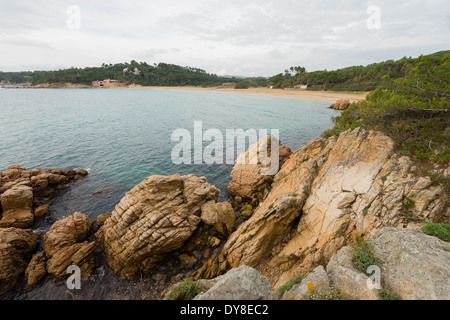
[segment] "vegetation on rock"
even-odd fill
[[[193,300],[194,297],[201,293],[201,291],[199,287],[199,283],[188,278],[185,278],[182,282],[174,286],[174,289],[167,294],[166,293],[165,300]]]
[[[333,129],[326,131],[322,136],[327,137],[338,134],[349,129],[362,128],[382,131],[396,142],[398,149],[402,155],[413,156],[421,160],[433,160],[447,163],[450,159],[449,147],[450,143],[450,108],[449,104],[450,94],[450,54],[444,57],[442,61],[437,61],[428,56],[422,56],[403,67],[406,76],[396,81],[384,76],[385,86],[370,93],[366,99],[351,107],[333,120],[335,124]]]
[[[352,252],[353,263],[356,269],[362,273],[366,274],[368,268],[373,265],[380,266],[382,262],[375,258],[375,253],[373,247],[368,243],[360,236],[356,236],[356,242],[353,247]]]
[[[436,237],[444,241],[449,242],[450,242],[450,224],[443,224],[425,223],[423,227],[422,226],[422,230],[425,234]]]

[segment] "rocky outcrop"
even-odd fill
[[[270,270],[281,274],[276,287],[306,270],[327,264],[333,255],[344,246],[352,242],[355,234],[361,234],[368,238],[382,228],[392,226],[407,226],[425,220],[434,222],[448,221],[448,195],[445,186],[434,183],[415,168],[408,157],[400,157],[394,150],[394,143],[390,138],[378,132],[356,129],[342,133],[338,138],[315,139],[293,154],[274,178],[269,191],[248,221],[244,222],[230,237],[219,254],[206,262],[193,276],[197,279],[215,277],[241,265],[256,266],[263,260],[268,261]]]
[[[398,295],[401,300],[450,300],[450,243],[442,241],[437,238],[426,235],[419,231],[410,230],[399,228],[386,228],[376,233],[374,237],[370,241],[374,248],[376,257],[384,262],[381,265],[381,275],[383,288],[387,289]]]
[[[10,227],[21,228],[28,228],[33,224],[34,220],[43,217],[48,211],[47,198],[63,185],[73,180],[86,176],[89,173],[83,169],[77,171],[70,169],[64,171],[60,169],[37,169],[27,170],[17,165],[11,165],[6,171],[0,172],[0,198],[1,202],[0,211],[2,218],[0,221],[0,228],[6,228]]]
[[[67,276],[67,268],[72,265],[80,267],[81,274],[87,277],[92,274],[94,267],[94,259],[93,252],[95,248],[95,242],[91,242],[85,241],[90,228],[90,223],[89,219],[86,215],[79,213],[75,214],[54,223],[50,230],[44,237],[44,249],[47,260],[46,267],[47,273],[57,279]]]
[[[130,191],[125,196],[115,208],[111,215],[95,235],[104,249],[109,264],[116,274],[122,277],[130,278],[140,270],[149,270],[169,253],[180,248],[193,234],[201,221],[201,208],[207,202],[217,200],[219,193],[218,189],[207,183],[206,178],[199,178],[192,175],[183,176],[175,175],[169,177],[163,176],[150,176]]]
[[[228,187],[229,194],[240,199],[255,199],[262,200],[264,196],[268,194],[268,188],[273,180],[273,174],[271,175],[262,174],[262,170],[269,168],[272,165],[269,163],[263,163],[261,153],[262,151],[270,157],[272,150],[272,143],[278,143],[279,147],[278,151],[279,155],[279,166],[280,168],[292,153],[291,149],[281,144],[277,139],[270,136],[266,136],[253,145],[245,152],[238,156],[231,174],[231,181]]]
[[[28,264],[28,260],[35,248],[37,243],[37,237],[32,230],[26,230],[14,228],[4,228],[0,230],[0,294],[5,292],[14,286],[18,278],[25,270]]]
[[[24,185],[16,185],[5,191],[1,196],[1,205],[3,212],[3,216],[0,222],[0,228],[6,228],[10,227],[21,228],[26,228],[31,226],[34,220],[34,214],[32,213],[33,199],[33,190],[31,187]]]
[[[351,107],[352,103],[347,99],[340,99],[335,103],[330,106],[331,109],[340,110],[346,110]]]
[[[262,276],[254,269],[247,266],[243,266],[231,270],[224,275],[211,280],[201,280],[201,287],[205,288],[209,288],[207,291],[196,296],[193,300],[272,300],[274,296],[273,289],[268,279]]]

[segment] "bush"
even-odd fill
[[[234,87],[234,89],[249,89],[250,86],[249,85],[246,81],[244,81],[237,83]]]
[[[375,253],[373,247],[369,244],[360,236],[356,236],[356,242],[352,250],[352,260],[354,265],[357,270],[365,274],[366,274],[368,268],[373,265],[378,266],[382,265],[382,261],[375,258]]]
[[[277,292],[280,297],[286,292],[290,291],[295,285],[301,283],[305,277],[304,275],[299,275],[301,276],[292,279],[287,283],[283,285],[279,288]]]
[[[360,102],[342,113],[341,116],[333,118],[335,124],[333,129],[324,133],[324,138],[333,135],[338,135],[342,132],[359,127],[366,129],[381,131],[393,139],[401,155],[410,155],[422,160],[434,160],[440,162],[450,162],[450,108],[449,104],[450,94],[450,54],[441,61],[435,61],[427,57],[421,57],[405,67],[405,77],[394,81],[385,78],[385,86],[370,93],[365,100]]]
[[[175,285],[174,289],[167,294],[166,293],[165,300],[193,300],[194,297],[201,293],[201,290],[199,289],[199,285],[197,281],[194,281],[188,278],[186,278],[179,284]]]
[[[388,290],[382,290],[384,289],[380,290],[379,289],[380,299],[381,300],[399,300],[399,296],[396,294]]]
[[[432,236],[434,236],[444,241],[449,242],[450,242],[450,224],[442,224],[424,223],[426,224],[422,227],[422,231],[426,234]]]

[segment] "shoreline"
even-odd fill
[[[220,92],[244,94],[253,94],[296,98],[335,102],[341,99],[348,99],[350,103],[364,100],[369,92],[355,93],[327,91],[302,91],[278,89],[272,89],[260,87],[261,88],[238,89],[223,87],[216,87],[206,88],[189,86],[185,87],[148,86],[135,86],[131,85],[127,87],[123,87],[123,89],[168,90],[202,91],[205,92]]]
[[[82,85],[75,85],[67,83],[65,84],[54,84],[40,85],[25,87],[16,87],[15,89],[99,89],[128,89],[151,90],[169,90],[188,91],[211,92],[219,92],[243,94],[265,95],[282,97],[306,99],[310,100],[327,101],[334,103],[342,99],[347,99],[351,103],[361,101],[365,99],[369,92],[352,92],[322,91],[309,91],[274,89],[263,87],[244,89],[235,89],[231,87],[218,86],[212,87],[178,86],[143,86],[139,85],[115,86],[100,88]],[[14,88],[4,88],[7,89],[12,89]]]

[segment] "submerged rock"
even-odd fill
[[[208,183],[204,177],[200,178],[193,175],[181,176],[177,174],[172,176],[150,176],[126,194],[100,229],[95,235],[103,247],[109,264],[116,274],[122,277],[130,278],[140,270],[149,270],[169,253],[180,248],[193,234],[201,221],[201,208],[206,202],[218,200],[219,190]]]

